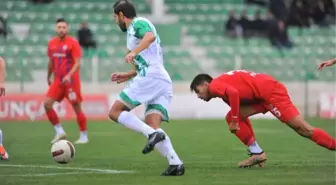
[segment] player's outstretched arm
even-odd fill
[[[1,56],[0,58],[0,96],[4,96],[5,94],[5,89],[4,85],[6,76],[6,67],[4,59]]]
[[[329,60],[323,62],[319,64],[317,68],[319,69],[317,70],[321,70],[325,67],[331,66],[335,64],[336,64],[336,58]]]
[[[112,73],[111,76],[111,78],[110,76],[112,82],[122,83],[129,80],[135,76],[136,76],[137,72],[134,70],[133,70],[129,72],[124,72]]]

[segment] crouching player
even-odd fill
[[[0,59],[0,97],[5,95],[5,90],[4,85],[6,74],[5,62],[3,58],[1,56]],[[8,154],[3,146],[2,139],[3,141],[3,136],[1,128],[0,131],[0,160],[8,160]]]
[[[84,144],[88,142],[86,117],[82,111],[81,106],[82,97],[81,94],[81,89],[80,74],[79,70],[80,66],[81,50],[79,43],[72,37],[67,35],[68,29],[68,23],[63,19],[58,19],[56,23],[56,28],[57,36],[53,38],[49,41],[48,50],[49,63],[48,68],[48,81],[49,87],[44,104],[46,113],[49,120],[55,128],[56,134],[55,138],[50,143],[54,143],[61,139],[65,138],[66,135],[59,121],[59,119],[56,113],[53,109],[53,105],[56,101],[59,102],[65,98],[69,100],[77,116],[77,121],[80,128],[80,138],[74,143],[79,144]],[[51,75],[54,74],[54,79],[51,83]]]
[[[222,98],[231,108],[226,117],[230,131],[236,135],[249,149],[251,156],[246,160],[242,161],[237,165],[240,167],[250,167],[256,165],[263,166],[267,159],[266,155],[257,143],[252,126],[249,119],[249,116],[260,113],[265,113],[269,111],[281,121],[296,131],[298,134],[311,140],[322,147],[335,151],[335,138],[331,137],[328,133],[319,128],[315,128],[307,123],[299,113],[297,109],[291,101],[286,88],[282,83],[276,80],[272,76],[265,74],[260,74],[253,72],[242,70],[236,70],[224,74],[214,79],[209,74],[200,74],[195,77],[190,85],[190,89],[195,92],[200,99],[207,101],[217,97]]]

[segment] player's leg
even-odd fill
[[[153,128],[154,128],[158,131],[165,133],[165,140],[156,144],[155,148],[158,150],[163,157],[167,158],[169,165],[169,167],[161,174],[164,176],[179,176],[183,175],[185,171],[183,163],[180,159],[172,145],[170,138],[160,126],[161,122],[164,121],[168,121],[169,119],[168,112],[167,110],[169,105],[171,101],[172,96],[170,94],[173,92],[170,92],[165,95],[160,96],[157,98],[151,101],[146,110],[146,117],[145,122]]]
[[[246,160],[239,162],[238,166],[241,167],[250,167],[256,165],[263,166],[265,161],[267,160],[265,152],[264,152],[258,144],[256,140],[252,126],[248,117],[249,116],[257,113],[253,106],[246,106],[244,107],[240,107],[240,111],[242,115],[240,117],[239,126],[239,130],[234,133],[238,138],[241,142],[247,146],[250,154],[250,157]],[[227,124],[231,123],[231,111],[229,111],[226,117]]]
[[[3,134],[1,128],[0,131],[0,160],[8,160],[8,156],[9,158],[8,154],[5,149],[2,142],[3,142]]]
[[[75,102],[71,104],[77,117],[77,121],[80,131],[80,135],[79,139],[74,143],[76,144],[85,144],[89,142],[88,138],[87,123],[86,117],[82,110],[80,102]]]
[[[330,150],[335,151],[336,144],[336,140],[326,132],[323,130],[319,128],[316,128],[310,125],[305,121],[301,115],[299,115],[294,118],[288,121],[286,121],[287,125],[291,127],[293,129],[300,135],[302,136],[310,139],[317,144],[321,146]]]
[[[79,81],[75,82],[77,83],[69,84],[71,85],[67,87],[65,92],[66,96],[66,97],[71,104],[75,113],[76,113],[77,119],[77,123],[79,127],[80,131],[80,137],[76,142],[75,140],[75,144],[84,144],[88,143],[89,139],[88,141],[87,122],[86,117],[82,110],[81,104],[82,100],[81,90]]]
[[[275,91],[267,101],[269,109],[272,113],[274,115],[281,121],[285,123],[294,130],[300,135],[310,139],[319,145],[330,150],[335,150],[336,140],[327,133],[320,128],[316,128],[308,124],[299,113],[299,112],[295,106],[291,101],[287,91],[284,85],[280,83],[278,83]]]
[[[132,84],[127,88],[122,91],[119,96],[112,106],[112,107],[109,112],[109,118],[114,121],[121,124],[130,129],[143,134],[146,137],[148,137],[148,142],[145,147],[146,149],[149,144],[154,145],[159,142],[163,140],[164,140],[165,135],[163,133],[159,132],[156,131],[141,120],[135,115],[128,111],[132,109],[139,105],[140,105],[140,103],[137,99],[137,95],[136,94],[139,90],[139,85],[137,84]]]
[[[48,90],[46,99],[44,101],[44,106],[46,114],[48,118],[48,119],[54,127],[56,134],[54,138],[51,142],[52,143],[54,143],[61,139],[64,139],[66,136],[65,132],[62,126],[61,125],[58,117],[57,114],[53,108],[54,103],[57,101],[61,101],[63,97],[63,90],[60,86],[58,82],[53,82],[50,86]]]

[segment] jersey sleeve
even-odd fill
[[[210,92],[215,95],[222,98],[228,98],[231,109],[232,116],[232,120],[238,122],[239,120],[239,116],[240,100],[239,93],[237,89],[228,84],[227,83],[215,80],[213,80],[210,84]]]
[[[73,59],[77,59],[82,57],[82,53],[81,48],[77,40],[73,39],[72,43],[73,42],[72,54],[71,54]]]
[[[134,27],[133,25],[135,33],[135,37],[140,38],[140,39],[144,37],[144,35],[148,32],[152,32],[152,30],[149,24],[145,21],[140,20],[136,22],[135,21]]]

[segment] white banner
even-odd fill
[[[320,117],[325,118],[336,118],[336,97],[335,93],[321,93],[319,99],[318,105],[319,105],[318,113]]]
[[[210,102],[205,102],[199,99],[193,94],[188,93],[186,94],[175,94],[172,101],[170,109],[168,110],[170,119],[225,119],[226,114],[231,108],[219,98],[211,100]],[[144,118],[145,106],[141,105],[132,111],[134,113],[139,117],[143,119]],[[252,116],[251,118],[266,119],[276,119],[270,112],[265,114],[260,114]],[[111,94],[109,97],[109,106],[111,107],[118,95],[116,94]]]

